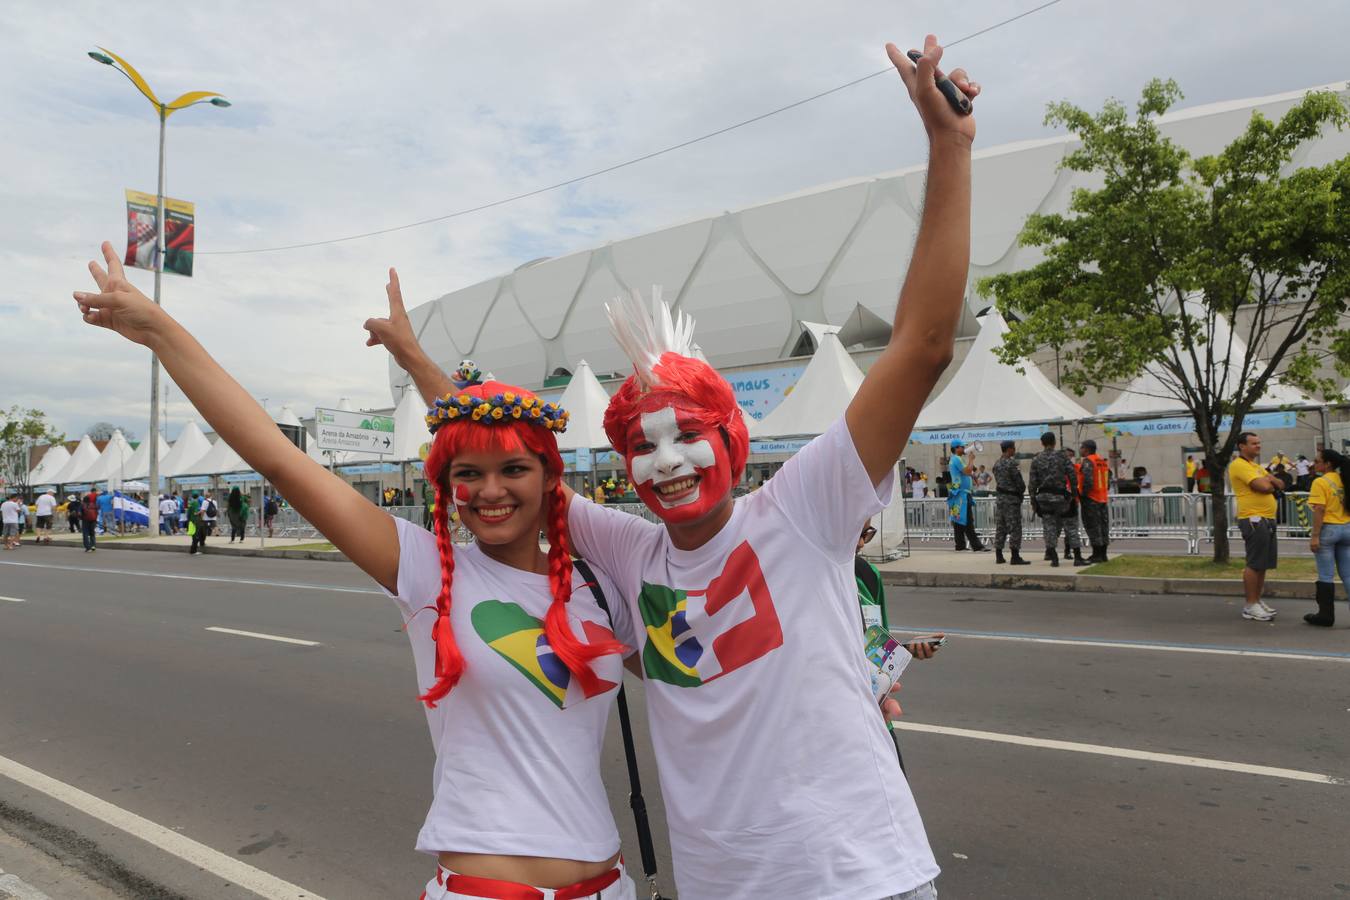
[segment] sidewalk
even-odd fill
[[[223,536],[216,534],[207,540],[207,553],[213,555],[345,560],[345,556],[335,550],[293,549],[298,547],[309,548],[327,543],[323,538],[267,538],[249,537],[241,541],[230,542],[227,534]],[[96,541],[97,551],[114,550],[165,551],[187,554],[192,540],[185,534],[176,535],[136,536],[100,535]],[[82,546],[82,539],[79,534],[53,532],[53,546]],[[34,545],[32,536],[26,534],[20,550],[42,549],[42,545]]]
[[[993,551],[978,553],[948,549],[915,549],[909,557],[878,565],[885,584],[903,586],[962,587],[1073,591],[1079,592],[1242,596],[1243,588],[1240,579],[1156,578],[1094,575],[1092,566],[1077,568],[1062,559],[1057,569],[1043,561],[1040,547],[1024,547],[1030,566],[997,565]],[[1266,582],[1263,596],[1275,598],[1313,599],[1315,590],[1313,582],[1271,579]],[[1127,555],[1130,551],[1119,552],[1113,546],[1111,556]],[[1338,584],[1338,597],[1345,597]]]

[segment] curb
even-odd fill
[[[51,900],[48,895],[29,885],[12,874],[0,874],[0,900]]]
[[[256,549],[252,548],[211,546],[205,555],[214,556],[227,556],[321,560],[345,562],[349,559],[339,551],[298,550],[281,548],[275,549]],[[98,550],[112,550],[186,553],[185,547],[170,545],[160,545],[121,541],[100,544]]]
[[[1225,597],[1240,597],[1244,594],[1241,580],[1160,578],[1093,575],[1047,574],[957,573],[919,572],[900,570],[882,570],[882,580],[887,585],[918,587],[957,587],[1115,593],[1190,595],[1209,595]],[[1314,599],[1316,585],[1312,582],[1271,580],[1265,583],[1263,597],[1288,599]],[[1338,583],[1337,588],[1338,599],[1344,599],[1345,593]]]

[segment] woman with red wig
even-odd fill
[[[438,856],[438,867],[423,896],[427,899],[508,898],[633,900],[636,890],[619,857],[619,836],[599,773],[599,758],[612,698],[621,679],[623,646],[615,639],[608,616],[570,560],[563,469],[555,435],[567,426],[567,413],[523,390],[488,380],[467,362],[454,376],[454,390],[437,399],[426,417],[434,437],[425,469],[435,492],[434,534],[384,512],[289,442],[270,418],[184,328],[130,284],[110,243],[102,245],[107,268],[89,263],[99,292],[74,294],[85,320],[151,348],[195,407],[233,449],[277,488],[297,510],[395,599],[405,619],[436,756],[432,803],[416,848]],[[450,507],[476,540],[456,550],[451,541]],[[626,609],[614,604],[615,628],[630,634]],[[549,537],[546,555],[537,540],[541,528]],[[398,280],[391,269],[391,303]]]

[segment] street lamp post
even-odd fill
[[[161,281],[163,269],[165,222],[164,206],[165,202],[165,131],[168,117],[178,110],[202,103],[207,103],[222,108],[231,106],[230,102],[215,92],[195,91],[186,93],[170,103],[161,102],[145,80],[133,66],[112,51],[100,47],[98,51],[88,52],[89,57],[122,73],[155,108],[159,119],[159,136],[156,243],[154,257],[154,285],[153,300],[158,306],[161,302]],[[151,378],[150,432],[152,437],[149,450],[149,483],[151,493],[159,491],[159,459],[157,438],[159,434],[159,360],[152,349]],[[148,506],[150,534],[155,534],[158,526],[158,505],[151,502]]]

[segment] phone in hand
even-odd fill
[[[921,644],[927,646],[931,651],[935,651],[946,644],[947,640],[946,636],[934,636],[917,637],[905,642],[906,648],[914,644]]]

